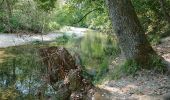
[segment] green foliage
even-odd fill
[[[84,38],[81,43],[81,50],[83,54],[91,57],[100,59],[100,57],[102,57],[104,53],[104,49],[103,51],[104,47],[105,39],[107,39],[103,36],[105,35],[100,34],[88,33]]]
[[[93,77],[93,81],[96,82],[100,81],[103,76],[108,72],[108,67],[111,59],[115,57],[120,53],[120,49],[117,43],[117,39],[112,35],[113,33],[111,22],[108,15],[107,8],[105,4],[105,0],[68,0],[66,5],[60,5],[60,3],[55,0],[13,0],[17,2],[10,0],[11,14],[7,9],[6,2],[2,2],[2,6],[0,6],[0,32],[10,32],[9,29],[12,29],[13,32],[28,31],[36,33],[52,31],[58,29],[63,26],[67,25],[81,27],[85,27],[89,28],[103,32],[104,33],[90,31],[82,38],[74,38],[74,36],[69,36],[65,34],[61,37],[55,39],[57,40],[49,45],[64,46],[70,50],[74,54],[75,52],[79,54],[81,59],[87,73],[84,73],[85,76]],[[22,46],[20,47],[15,47],[7,48],[6,52],[12,54],[12,56],[4,60],[6,61],[0,64],[0,74],[3,78],[0,78],[0,85],[4,88],[0,89],[0,99],[15,99],[19,96],[23,96],[24,99],[31,98],[29,95],[33,97],[33,93],[28,95],[20,92],[23,90],[17,90],[15,85],[18,81],[23,87],[30,88],[35,94],[35,90],[42,81],[41,81],[39,76],[41,71],[45,73],[44,68],[39,61],[36,47],[30,47]],[[154,0],[132,0],[134,6],[138,16],[142,24],[150,42],[154,45],[159,44],[161,36],[163,36],[165,32],[168,32],[169,26],[167,22],[163,16],[159,2]],[[139,66],[136,62],[132,60],[127,60],[124,64],[120,66],[116,66],[113,72],[113,77],[118,78],[122,75],[135,75],[136,71],[140,70]],[[151,61],[149,61],[150,66],[155,66],[154,70],[157,71],[164,72],[165,66],[161,59],[159,57],[151,56]],[[34,41],[32,44],[35,46],[44,45],[39,41]],[[167,4],[165,6],[169,12],[170,6],[170,0],[166,0]],[[11,88],[12,85],[15,88]],[[96,70],[93,72],[89,71]],[[82,20],[79,22],[80,18]],[[3,90],[1,89],[6,88]]]
[[[100,57],[105,56],[111,56],[112,54],[112,56],[116,55],[115,56],[120,53],[120,50],[117,44],[116,39],[113,38],[108,36],[101,33],[88,33],[84,38],[81,43],[81,47],[82,51],[83,54],[91,56],[91,57],[100,59]]]
[[[135,60],[128,60],[122,65],[120,65],[115,67],[113,73],[112,71],[112,76],[110,76],[114,79],[118,79],[123,76],[130,75],[134,76],[135,75],[137,71],[141,70],[141,68],[139,64],[137,64]],[[148,62],[147,66],[149,66],[153,68],[152,70],[156,72],[162,73],[162,75],[165,71],[166,73],[166,64],[162,61],[164,60],[160,58],[162,57],[155,55],[150,55],[150,60]]]
[[[87,27],[87,26],[84,22],[84,21],[79,22],[78,25],[73,24],[78,21],[83,15],[82,10],[78,9],[77,8],[77,7],[72,6],[68,4],[69,5],[64,5],[62,8],[54,9],[59,11],[53,16],[55,16],[54,19],[59,25],[64,26],[64,25],[71,26],[76,26]]]
[[[59,30],[61,26],[62,25],[59,25],[56,21],[53,21],[49,22],[48,28],[47,26],[48,31]]]
[[[13,94],[17,93],[16,97],[15,98],[19,99],[21,98],[25,100],[28,98],[34,98],[33,95],[39,87],[39,85],[42,85],[43,83],[41,79],[42,79],[42,74],[40,73],[45,73],[46,69],[42,66],[41,61],[43,59],[40,59],[37,53],[38,47],[41,45],[46,46],[43,44],[39,43],[39,41],[36,41],[32,43],[34,45],[30,45],[15,47],[11,47],[4,50],[9,54],[11,54],[11,57],[5,59],[5,62],[1,63],[0,64],[0,73],[4,78],[0,80],[1,83],[5,80],[9,80],[8,84],[1,84],[1,88],[6,86],[10,87],[11,85],[14,86],[15,93],[11,90],[10,90]],[[90,32],[90,30],[84,38],[72,38],[75,36],[69,36],[65,34],[61,37],[57,38],[55,42],[57,46],[64,46],[74,54],[76,52],[80,54],[80,58],[82,58],[83,65],[85,66],[84,69],[84,76],[89,77],[94,81],[92,82],[98,82],[108,71],[108,65],[109,65],[112,53],[111,52],[113,51],[107,51],[108,46],[106,45],[111,45],[113,44],[118,45],[115,43],[107,42],[107,35],[105,35],[101,33],[95,32]],[[20,86],[23,86],[26,90],[31,89],[29,90],[33,93],[23,94]],[[96,73],[91,73],[86,69],[90,69],[90,70],[94,69]],[[83,44],[86,47],[90,47],[88,48],[84,48],[88,51],[86,51],[82,48]],[[16,84],[20,84],[17,88]],[[88,38],[90,38],[90,43],[88,39]],[[87,55],[90,53],[92,55]],[[16,73],[13,72],[14,69]],[[50,90],[45,90],[46,92]],[[113,47],[118,47],[119,46],[115,46]],[[95,50],[97,49],[96,48],[101,50]],[[98,54],[98,53],[102,53],[103,54]],[[117,41],[113,41],[111,42],[115,42]],[[15,75],[15,79],[14,77],[13,75]],[[116,48],[115,49],[112,50],[116,50]],[[113,55],[116,56],[116,54]]]
[[[166,72],[166,64],[162,61],[164,60],[160,58],[162,57],[155,55],[157,56],[153,55],[150,55],[150,59],[151,59],[149,63],[151,67],[152,66],[155,68],[153,70],[157,72],[163,73]]]
[[[88,26],[88,28],[96,29],[102,31],[109,33],[113,33],[111,23],[108,17],[107,6],[106,8],[105,1],[103,0],[96,0],[98,1],[90,0],[69,0],[69,1],[66,6],[68,9],[70,15],[73,16],[77,16],[78,14],[81,16],[79,17],[71,18],[75,20],[76,19],[81,19],[83,15],[84,15],[88,12],[91,11],[96,8],[102,8],[89,14],[81,21],[82,23],[76,25],[81,26],[83,22],[84,25],[82,26]],[[144,29],[145,33],[155,35],[161,35],[168,31],[169,27],[165,17],[164,18],[163,12],[160,5],[159,0],[158,1],[152,0],[132,0],[132,2],[134,6],[141,23]],[[170,7],[169,3],[170,1],[168,0],[167,0],[165,6],[167,11],[169,11]],[[77,11],[78,13],[76,13]],[[154,39],[153,41],[155,41]],[[79,6],[80,5],[82,6]]]
[[[71,36],[69,36],[64,33],[63,36],[62,36],[58,38],[56,38],[56,40],[57,44],[62,45],[66,44],[67,43],[68,43],[71,38]]]
[[[41,9],[46,10],[44,11],[48,11],[54,8],[55,8],[55,4],[57,0],[33,0],[37,2],[37,6]]]
[[[107,57],[104,57],[99,66],[98,73],[96,75],[94,79],[94,82],[97,82],[101,80],[102,78],[101,77],[105,75],[109,70],[108,68],[109,64],[109,61]]]
[[[10,55],[9,57],[5,58],[4,62],[0,63],[0,76],[1,74],[0,83],[0,99],[5,100],[21,100],[18,98],[26,99],[27,95],[31,95],[36,93],[36,90],[42,82],[41,78],[42,78],[41,74],[40,74],[42,70],[44,68],[41,63],[41,61],[39,57],[37,52],[37,48],[33,46],[30,46],[26,45],[28,46],[12,47],[4,49],[6,54]],[[29,90],[33,91],[29,93],[24,93],[24,91],[28,91]],[[3,98],[8,98],[6,99],[1,99]],[[4,88],[3,92],[1,89],[3,89]],[[45,72],[45,70],[42,71]]]
[[[161,7],[159,0],[132,0],[134,6],[141,23],[143,26],[146,34],[147,33],[148,35],[152,34],[150,35],[156,35],[156,39],[158,35],[162,35],[169,30],[169,26],[164,15],[162,10]],[[165,0],[166,2],[165,6],[167,11],[169,11],[170,7],[170,3],[167,2],[170,2],[169,0]],[[154,41],[155,43],[155,40],[151,40],[152,42]]]
[[[96,73],[95,75],[94,82],[100,81],[101,77],[107,73],[108,71],[108,66],[110,62],[110,58],[111,59],[115,57],[120,53],[119,48],[117,45],[116,41],[111,41],[111,39],[109,43],[107,40],[108,39],[107,35],[105,35],[101,33],[89,33],[82,39],[80,48],[82,61],[83,61],[83,65],[84,65],[87,67],[85,68],[96,69]]]
[[[131,60],[127,60],[124,64],[123,66],[122,64],[122,72],[123,72],[129,75],[134,75],[135,74],[137,70],[139,70],[140,67],[139,66],[136,62],[137,61]]]
[[[99,82],[102,78],[108,71],[108,67],[111,59],[112,59],[118,55],[119,53],[120,55],[120,49],[117,44],[116,40],[115,40],[112,38],[111,37],[109,41],[109,39],[106,35],[99,33],[89,33],[82,39],[81,46],[81,56],[83,63],[86,67],[86,68],[91,69],[91,70],[96,69],[95,77],[94,79],[94,83]],[[93,72],[92,74],[94,74]]]
[[[160,38],[161,40],[160,35],[158,35],[152,34],[153,35],[150,34],[149,36],[148,34],[148,39],[151,44],[154,45],[160,44]]]
[[[72,38],[75,36],[71,36],[63,35],[63,37],[57,38],[56,39],[56,43],[53,42],[53,43],[49,45],[54,46],[64,46],[70,50],[71,53],[71,50],[73,55],[75,52],[79,54],[82,62],[82,65],[85,66],[85,71],[87,71],[87,73],[85,73],[85,77],[89,75],[95,83],[99,81],[100,81],[101,77],[105,75],[108,71],[108,66],[110,62],[110,60],[120,54],[120,49],[116,41],[116,39],[111,38],[107,35],[103,33],[92,31],[87,31],[87,32],[84,37],[80,38]]]
[[[72,22],[77,26],[87,27],[92,29],[99,30],[103,32],[110,32],[108,33],[112,32],[111,29],[112,31],[111,23],[109,19],[107,9],[105,5],[105,1],[103,0],[99,0],[95,1],[87,0],[81,1],[83,0],[70,0],[65,7],[67,8],[70,13],[68,13],[72,16],[73,16],[75,17],[71,19],[75,20]],[[77,22],[81,19],[82,19],[79,23],[74,23],[76,22]]]
[[[131,75],[135,75],[138,70],[140,70],[140,66],[135,62],[137,61],[132,60],[128,60],[126,61],[121,65],[119,65],[115,67],[113,72],[112,73],[111,78],[114,79],[118,79],[122,77],[122,76]]]
[[[40,0],[40,1],[35,0],[35,1],[31,0],[24,1],[22,0],[16,0],[17,2],[11,4],[11,13],[10,13],[5,9],[7,9],[5,5],[7,4],[4,2],[2,2],[2,8],[0,11],[0,32],[10,32],[9,29],[11,29],[13,33],[14,32],[19,32],[26,31],[36,33],[46,32],[55,30],[60,28],[60,26],[54,18],[55,17],[55,12],[59,11],[57,9],[57,7],[54,12],[52,9],[51,9],[46,12],[43,10],[39,8],[39,4],[45,4],[43,3],[38,3],[39,2],[46,2]],[[52,5],[57,5],[57,3],[53,3],[55,0],[50,1],[50,3],[52,3]],[[37,4],[34,2],[37,1]],[[51,8],[53,6],[50,6],[50,7]],[[11,16],[8,15],[10,14]],[[47,9],[46,7],[45,9]]]
[[[112,36],[108,35],[106,40],[106,44],[107,44],[105,48],[104,49],[105,54],[109,56],[109,55],[116,56],[118,56],[116,55],[121,53],[121,51],[118,44],[117,43],[117,39],[113,38]]]

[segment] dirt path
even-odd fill
[[[156,50],[159,54],[160,55],[167,61],[170,62],[170,37],[167,37],[161,40],[161,44],[160,44],[156,46]]]

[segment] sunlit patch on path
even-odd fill
[[[170,37],[167,37],[161,40],[161,44],[158,45],[154,47],[155,49],[158,53],[160,55],[168,62],[170,63]]]

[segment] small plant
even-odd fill
[[[126,61],[125,61],[123,65],[116,66],[113,72],[112,79],[118,79],[123,76],[126,75],[133,75],[134,76],[139,69],[140,71],[140,66],[135,62],[137,61],[132,60],[128,60]]]
[[[102,78],[101,77],[106,74],[109,70],[108,71],[108,66],[109,62],[107,58],[104,58],[99,66],[98,72],[95,78],[95,81],[100,81]]]
[[[116,41],[118,41],[110,36],[108,36],[106,41],[106,45],[104,49],[105,54],[109,56],[112,56],[110,55],[115,56],[121,53],[119,52],[121,51]]]
[[[154,45],[160,44],[160,35],[155,35],[151,34],[153,35],[148,35],[148,39],[151,44]]]
[[[134,75],[135,74],[137,70],[139,70],[140,67],[139,66],[136,62],[137,61],[131,60],[127,60],[122,67],[122,71],[128,75]]]
[[[164,62],[163,64],[163,59],[161,59],[161,57],[153,55],[150,55],[151,60],[150,60],[149,64],[151,65],[149,66],[154,66],[154,70],[160,72],[160,73],[164,73],[166,69],[166,66]]]

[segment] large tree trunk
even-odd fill
[[[134,60],[144,68],[150,69],[150,67],[148,66],[150,55],[156,54],[152,48],[146,37],[142,27],[137,17],[137,15],[131,2],[131,0],[107,0],[107,4],[109,11],[110,16],[113,26],[115,29],[116,35],[119,41],[121,49],[128,61],[129,60]]]

